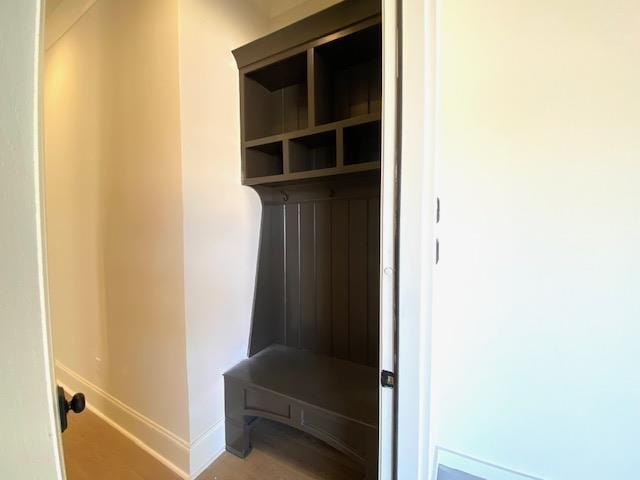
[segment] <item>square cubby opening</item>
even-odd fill
[[[289,146],[290,160],[290,168],[291,172],[297,172],[336,167],[336,135],[335,131],[329,131],[292,139],[291,138]]]
[[[307,54],[305,52],[244,74],[244,114],[245,140],[249,140],[261,138],[306,128],[308,124],[308,111],[307,100],[308,96],[307,79]]]
[[[380,121],[376,121],[350,127],[344,128],[344,165],[352,165],[371,162],[379,162],[381,159],[381,126]]]
[[[282,142],[276,142],[267,144],[245,148],[245,174],[246,178],[252,178],[279,175],[283,173],[283,153]]]
[[[375,25],[315,48],[314,53],[315,106],[316,124],[323,124],[372,113],[379,113],[381,109],[382,83],[382,38],[380,25]]]

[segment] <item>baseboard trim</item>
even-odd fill
[[[224,426],[224,420],[221,419],[191,443],[190,450],[190,466],[191,478],[195,479],[207,468],[225,451]]]
[[[71,393],[82,391],[86,396],[88,409],[112,426],[175,473],[185,480],[196,477],[188,474],[188,470],[192,471],[190,465],[190,450],[201,442],[205,445],[207,439],[218,432],[215,428],[210,429],[211,435],[202,436],[192,445],[125,404],[56,360],[56,379],[58,384]]]

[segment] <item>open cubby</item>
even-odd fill
[[[283,147],[281,141],[272,143],[250,147],[245,150],[245,167],[246,177],[251,178],[278,175],[283,174]]]
[[[245,140],[249,140],[261,138],[306,128],[308,124],[307,54],[304,52],[291,57],[249,72],[244,77],[244,124]]]
[[[224,373],[226,450],[242,458],[251,451],[251,427],[262,417],[300,429],[361,462],[367,480],[378,479],[379,352],[381,100],[381,49],[380,3],[369,0],[349,0],[233,51],[240,69],[243,168],[242,182],[254,187],[262,203],[258,258],[253,301],[248,357]]]
[[[318,125],[381,111],[382,74],[381,53],[381,26],[377,24],[320,46],[314,49],[315,120]]]
[[[350,165],[380,161],[381,151],[381,125],[379,121],[362,124],[344,128],[344,165]]]
[[[336,165],[336,131],[330,131],[291,139],[289,144],[290,166],[291,172],[300,172],[335,167]]]

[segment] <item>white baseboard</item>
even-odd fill
[[[56,360],[56,379],[58,384],[71,394],[81,391],[86,395],[87,408],[185,480],[195,479],[225,451],[224,419],[217,422],[191,443],[187,442],[117,399]]]
[[[60,363],[56,360],[56,379],[59,385],[71,393],[81,391],[86,395],[87,408],[118,430],[182,478],[188,480],[191,476],[187,473],[190,469],[190,444],[155,422],[136,411]]]
[[[225,451],[225,443],[224,420],[222,419],[215,424],[201,435],[197,439],[191,443],[190,450],[190,466],[191,478],[195,479]]]

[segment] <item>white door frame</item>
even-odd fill
[[[0,477],[64,480],[65,476],[61,448],[53,367],[47,299],[41,192],[42,141],[41,136],[40,70],[42,63],[42,28],[43,6],[41,0],[3,0],[0,5],[0,88],[3,94],[0,103],[0,365],[0,384],[4,394],[0,396],[0,453]]]
[[[435,202],[434,191],[436,84],[436,0],[401,0],[400,12],[401,38],[401,99],[399,183],[400,188],[399,209],[398,271],[397,387],[397,413],[396,478],[425,480],[429,477],[431,457],[429,436],[430,406],[430,376],[432,273],[434,262],[434,238]]]
[[[381,179],[381,244],[380,279],[380,310],[379,369],[391,372],[396,372],[395,338],[397,318],[397,203],[398,198],[397,171],[398,119],[397,114],[398,82],[398,4],[397,0],[384,0],[382,4],[383,46],[382,156]],[[384,387],[379,382],[379,480],[392,480],[395,476],[395,442],[396,402],[395,393],[392,388]]]
[[[430,471],[429,413],[431,294],[434,253],[433,227],[434,223],[434,190],[433,186],[435,155],[434,135],[435,103],[435,0],[383,0],[383,145],[381,210],[382,211],[380,369],[395,372],[395,389],[380,388],[380,479],[427,479]]]

